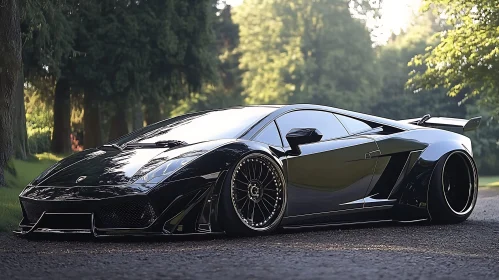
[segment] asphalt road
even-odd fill
[[[356,279],[499,279],[499,189],[480,189],[478,204],[469,220],[459,225],[440,226],[426,225],[384,225],[300,232],[289,232],[263,237],[230,239],[225,237],[211,238],[194,238],[175,240],[136,240],[132,242],[116,241],[33,241],[21,239],[9,234],[0,234],[0,279],[160,279]]]

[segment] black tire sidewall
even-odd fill
[[[244,236],[265,235],[274,232],[279,226],[284,215],[285,210],[287,206],[287,192],[283,191],[285,196],[280,215],[277,217],[278,221],[274,223],[271,227],[264,231],[259,231],[251,229],[242,222],[233,206],[231,196],[231,180],[236,167],[240,162],[249,156],[264,156],[269,160],[271,160],[276,167],[283,179],[283,189],[286,189],[286,181],[281,168],[268,154],[254,152],[245,155],[232,165],[227,173],[222,188],[220,204],[222,212],[219,212],[219,217],[222,227],[226,234],[233,236]]]
[[[445,199],[444,190],[442,182],[442,177],[447,159],[452,155],[457,152],[464,154],[472,167],[470,168],[475,168],[474,163],[470,156],[463,151],[452,151],[441,157],[435,167],[431,178],[428,199],[429,197],[429,210],[432,222],[445,224],[452,223],[459,223],[465,221],[471,214],[476,204],[477,188],[476,178],[471,178],[474,180],[473,185],[473,199],[470,212],[469,210],[466,214],[456,214],[450,207]],[[471,176],[476,176],[475,172],[471,169]]]

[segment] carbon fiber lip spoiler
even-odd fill
[[[425,117],[405,120],[399,120],[399,122],[422,126],[429,127],[446,130],[462,134],[464,132],[476,130],[479,126],[481,122],[482,117],[480,116],[472,118],[468,120],[464,119],[453,118],[437,117],[431,117],[427,114]]]

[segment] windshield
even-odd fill
[[[275,107],[240,107],[185,115],[173,118],[145,127],[109,143],[116,144],[120,146],[132,143],[153,143],[170,140],[183,141],[189,144],[219,139],[227,139],[236,138],[253,125],[276,109]]]

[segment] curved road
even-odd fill
[[[230,239],[225,237],[194,238],[175,240],[98,241],[31,241],[18,238],[10,234],[0,234],[0,279],[115,279],[244,279],[416,279],[499,279],[499,188],[480,189],[478,204],[469,220],[459,225],[437,226],[420,224],[406,225],[397,224],[283,233],[264,237]]]

